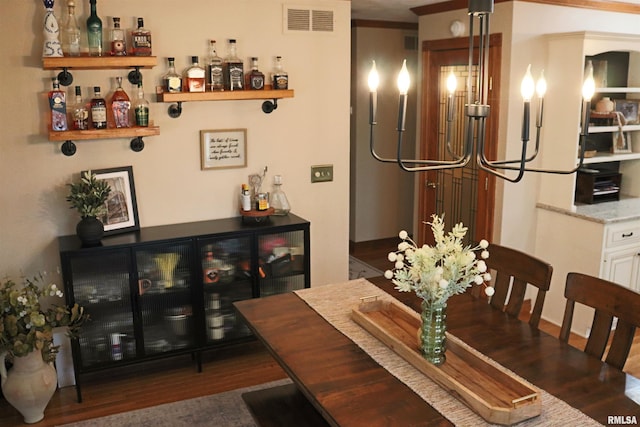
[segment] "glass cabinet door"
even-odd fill
[[[258,252],[259,296],[261,297],[303,289],[305,285],[305,257],[304,230],[297,230],[288,232],[260,235],[258,237]]]
[[[81,364],[83,368],[119,361],[125,358],[135,357],[135,345],[134,326],[130,290],[130,253],[128,249],[114,252],[102,252],[96,255],[73,257],[69,260],[74,299],[76,303],[84,307],[91,319],[83,325],[80,337]]]
[[[251,237],[240,237],[238,238],[216,239],[199,239],[199,252],[202,270],[202,284],[205,315],[206,344],[212,344],[237,338],[249,336],[251,332],[242,321],[236,318],[236,314],[232,304],[237,301],[253,298],[251,254]]]
[[[191,247],[189,241],[183,243],[179,243],[148,246],[136,250],[135,255],[137,269],[138,273],[136,290],[139,314],[141,319],[143,342],[139,349],[145,356],[195,346],[195,323],[193,315],[192,298],[192,287],[190,271],[191,263]]]

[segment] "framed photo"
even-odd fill
[[[139,222],[132,167],[130,166],[96,170],[92,171],[98,179],[107,181],[111,189],[108,200],[106,201],[107,209],[106,214],[99,218],[104,223],[105,236],[132,231],[139,230]]]
[[[621,113],[624,119],[623,125],[636,124],[640,123],[639,114],[639,106],[640,100],[615,100],[615,111]]]
[[[200,130],[201,158],[201,170],[210,169],[235,168],[246,167],[247,163],[246,149],[247,145],[246,135],[247,133],[246,129],[225,129],[221,130]]]
[[[632,153],[631,140],[631,136],[629,132],[624,132],[619,130],[614,132],[613,132],[612,148],[611,152],[615,154],[626,153]]]

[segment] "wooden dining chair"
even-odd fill
[[[504,311],[511,316],[518,317],[522,308],[528,283],[537,288],[537,293],[535,303],[529,319],[529,324],[538,329],[546,293],[550,286],[553,267],[548,263],[530,255],[515,249],[491,243],[488,248],[489,258],[485,260],[489,270],[493,270],[492,281],[495,292],[489,303],[496,308]]]
[[[605,362],[621,370],[623,369],[633,341],[636,327],[640,326],[640,294],[630,289],[609,281],[588,275],[572,272],[567,275],[565,294],[567,300],[560,335],[560,341],[568,342],[576,302],[594,308],[595,312],[590,332],[584,352],[602,359],[607,346],[610,343]],[[611,342],[609,339],[611,334],[614,316],[618,319]]]

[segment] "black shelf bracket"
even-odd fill
[[[57,78],[60,84],[64,86],[70,86],[73,82],[73,76],[68,70],[68,68],[64,67],[62,71],[58,74]]]
[[[277,103],[277,99],[273,99],[273,101],[264,101],[262,105],[262,111],[267,114],[269,114],[278,107]]]
[[[142,75],[140,71],[140,67],[136,66],[135,68],[134,66],[134,70],[130,71],[128,75],[128,79],[131,84],[135,86],[142,82]]]
[[[135,152],[139,152],[143,150],[145,145],[142,137],[136,137],[131,140],[130,144],[130,148]]]
[[[76,153],[77,149],[75,144],[72,140],[67,140],[62,144],[61,149],[62,153],[66,156],[72,156]]]
[[[177,103],[171,104],[168,108],[168,112],[169,116],[173,118],[177,118],[181,116],[182,110],[182,101],[178,101]]]

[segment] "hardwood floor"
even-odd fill
[[[245,344],[203,353],[203,371],[199,374],[189,355],[88,375],[83,377],[83,403],[77,403],[75,387],[67,387],[57,390],[45,412],[45,420],[33,425],[40,427],[53,426],[98,417],[221,392],[285,378],[284,372],[259,342],[253,341]],[[396,238],[364,245],[356,245],[350,252],[359,259],[383,271],[391,267],[386,253],[397,244]],[[0,398],[0,426],[5,427],[23,426],[23,420],[19,413],[4,400]],[[632,351],[624,370],[640,379],[640,333],[637,332]],[[558,336],[560,328],[542,320],[540,328],[553,335]],[[584,348],[584,339],[573,335],[569,343],[579,348]]]

